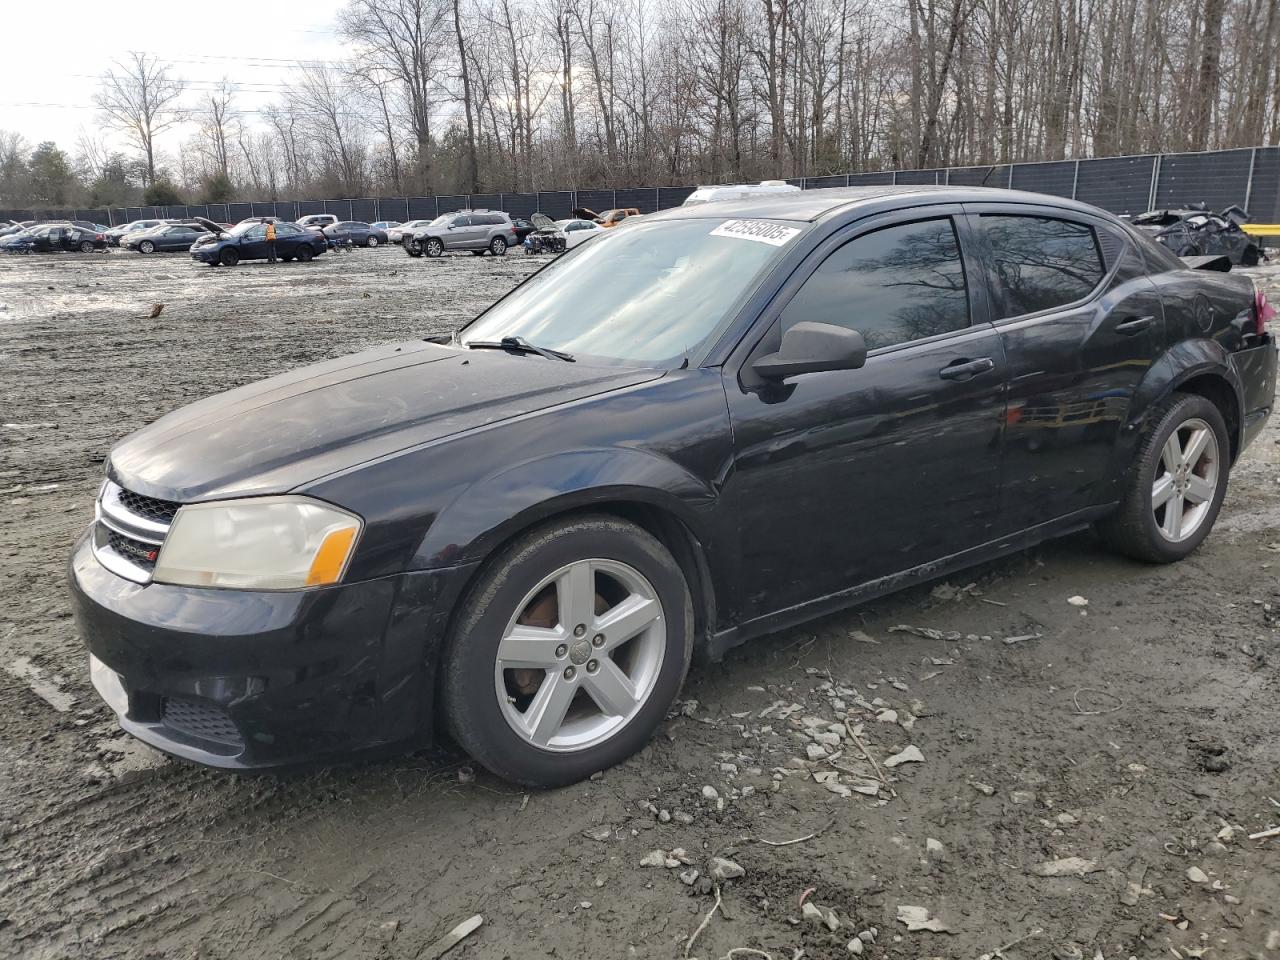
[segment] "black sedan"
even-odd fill
[[[0,242],[0,248],[7,252],[33,253],[66,252],[90,253],[105,249],[107,245],[105,236],[101,233],[89,230],[67,223],[52,223],[39,225],[3,238]]]
[[[662,211],[566,252],[453,335],[393,343],[268,379],[175,411],[111,449],[94,522],[76,547],[69,565],[78,631],[88,641],[92,682],[129,732],[166,752],[218,767],[257,768],[419,746],[443,732],[498,775],[541,787],[580,780],[636,752],[666,715],[695,653],[713,661],[747,640],[1094,524],[1113,549],[1150,563],[1176,562],[1196,549],[1213,528],[1236,457],[1261,432],[1275,402],[1277,355],[1269,304],[1245,276],[1196,270],[1113,216],[1078,202],[1011,191],[890,187],[809,191]]]
[[[341,221],[323,228],[322,233],[332,244],[348,244],[372,248],[388,242],[387,232],[368,223],[357,221]]]
[[[128,233],[120,241],[120,246],[125,249],[133,250],[144,254],[159,252],[173,252],[188,251],[195,242],[210,235],[209,230],[197,224],[166,224],[147,230]]]
[[[209,232],[195,241],[190,248],[191,259],[214,266],[236,266],[240,261],[269,259],[272,255],[271,246],[267,239],[267,224],[249,221],[229,228],[208,220],[197,218],[199,224]],[[328,249],[328,243],[319,235],[291,223],[279,222],[274,225],[276,234],[275,255],[278,259],[288,262],[295,260],[306,262]]]

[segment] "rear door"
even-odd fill
[[[1005,366],[1000,335],[988,321],[981,266],[958,242],[966,228],[956,205],[942,205],[873,218],[825,244],[799,270],[810,273],[793,295],[782,294],[762,320],[770,330],[753,350],[736,382],[726,381],[735,448],[734,472],[724,490],[740,523],[744,616],[755,618],[948,557],[991,539],[998,499],[1000,445],[1005,413]],[[783,331],[801,320],[832,323],[860,331],[870,350],[862,369],[807,374],[779,384],[752,383],[750,359],[777,349]]]
[[[1160,296],[1132,239],[1106,220],[1059,208],[1012,204],[965,205],[984,247],[993,313],[1008,365],[1009,391],[1001,486],[1001,533],[1011,533],[1081,513],[1115,498],[1116,446],[1138,384],[1164,348],[1164,314]]]

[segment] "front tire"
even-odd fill
[[[1223,415],[1213,403],[1199,395],[1175,394],[1152,412],[1152,427],[1140,444],[1125,483],[1124,498],[1118,511],[1098,524],[1099,533],[1112,548],[1133,558],[1154,563],[1170,563],[1186,557],[1200,545],[1213,527],[1225,496],[1230,468],[1230,440]]]
[[[535,787],[553,787],[576,782],[628,758],[646,743],[679,691],[691,658],[693,625],[691,596],[679,566],[661,542],[631,523],[601,514],[545,524],[524,535],[488,564],[461,607],[443,659],[441,700],[444,718],[456,742],[478,762],[502,778]]]
[[[437,238],[429,238],[426,242],[424,248],[425,255],[430,258],[439,258],[442,254],[444,249],[442,241]]]
[[[240,258],[238,253],[235,249],[229,248],[225,248],[221,253],[219,258],[222,265],[228,267],[233,267],[237,265]]]
[[[155,247],[154,243],[148,240],[149,241],[144,241],[139,244],[139,252],[146,254],[150,254],[155,251]]]

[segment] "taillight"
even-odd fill
[[[1276,311],[1269,303],[1264,293],[1257,285],[1255,280],[1254,285],[1255,290],[1253,308],[1255,327],[1255,334],[1259,336],[1265,335],[1267,331],[1267,323],[1276,317]]]

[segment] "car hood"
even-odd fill
[[[193,217],[192,219],[207,229],[215,236],[230,236],[224,227],[217,223],[208,219],[200,217]]]
[[[664,371],[560,362],[498,350],[458,350],[420,340],[388,345],[306,367],[202,400],[169,414],[121,441],[109,454],[110,477],[134,493],[181,502],[284,492],[338,471],[415,446],[561,404],[659,378]]]

